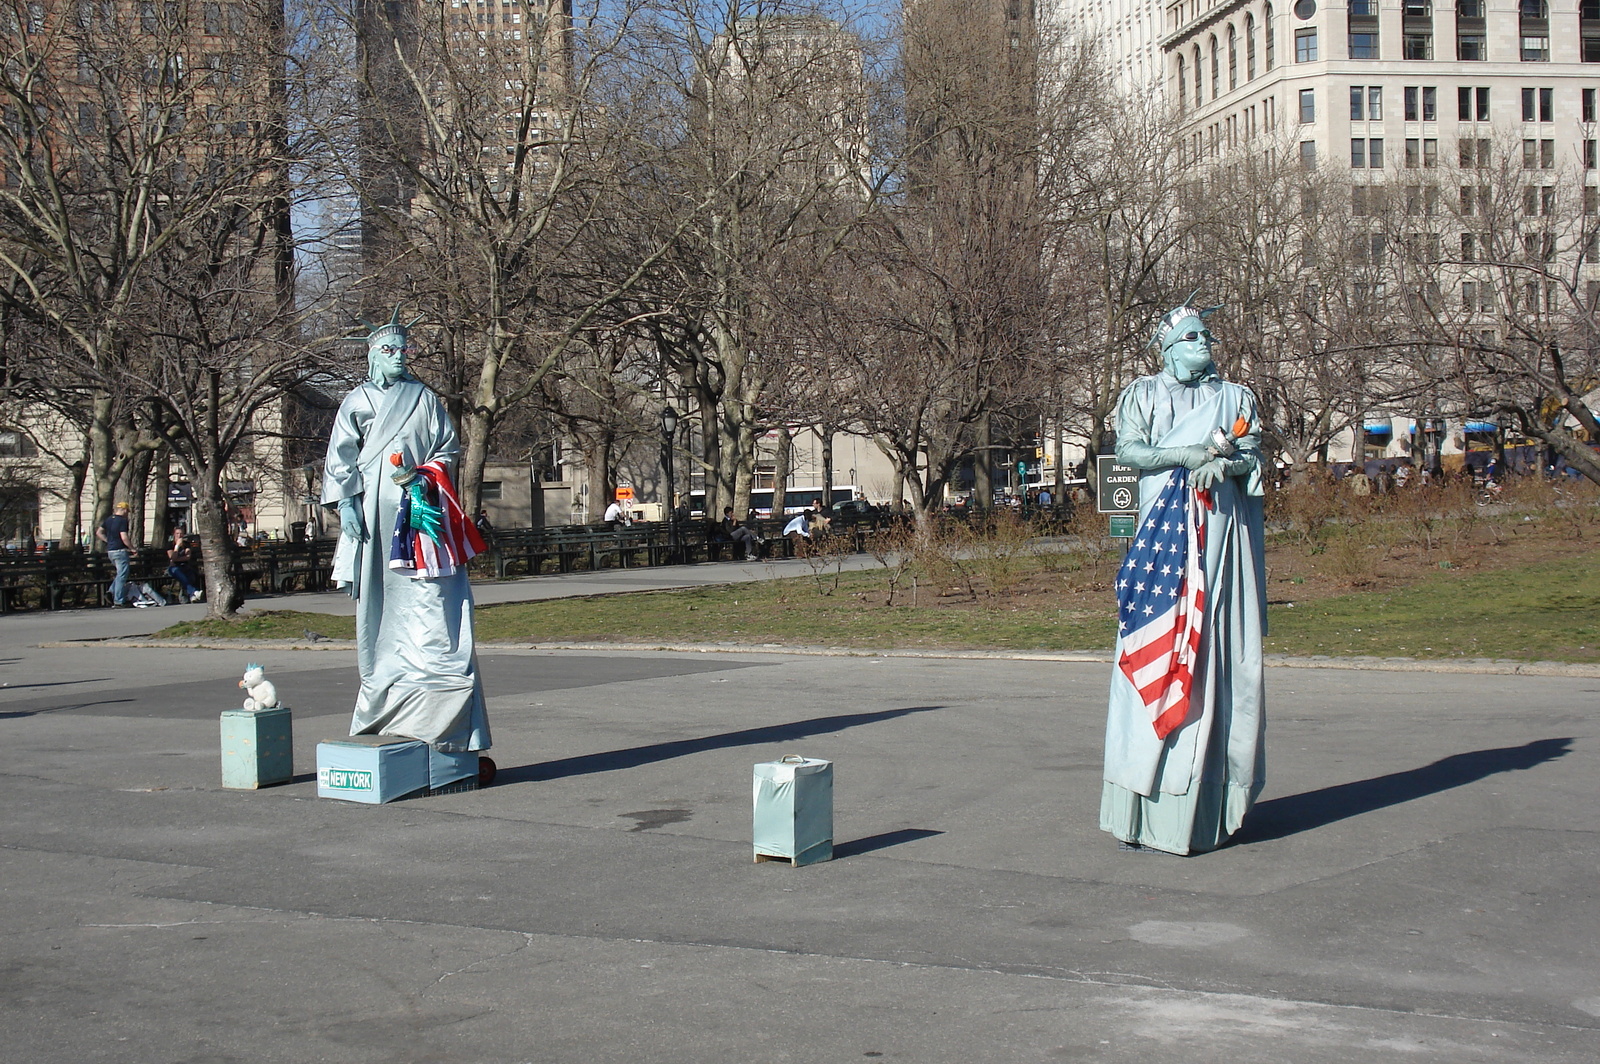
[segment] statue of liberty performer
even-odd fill
[[[1109,702],[1100,826],[1131,848],[1147,848],[1183,855],[1214,850],[1236,832],[1264,784],[1264,696],[1262,657],[1265,611],[1260,423],[1256,399],[1248,388],[1222,380],[1212,361],[1213,338],[1203,320],[1217,309],[1182,306],[1167,313],[1156,326],[1151,345],[1161,353],[1163,370],[1131,382],[1118,401],[1116,460],[1141,471],[1139,525],[1116,582],[1119,626]]]
[[[407,373],[408,327],[399,323],[397,310],[390,322],[373,327],[368,338],[369,377],[345,396],[336,416],[327,451],[322,498],[324,505],[336,505],[342,528],[334,559],[333,579],[355,599],[360,682],[350,734],[398,735],[422,740],[447,753],[486,750],[492,743],[475,652],[472,597],[465,564],[484,544],[472,522],[465,518],[451,479],[459,451],[458,436],[438,396]]]

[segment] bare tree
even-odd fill
[[[1406,247],[1416,297],[1405,302],[1406,324],[1415,346],[1410,371],[1428,388],[1431,401],[1460,416],[1503,421],[1540,442],[1588,478],[1600,484],[1600,457],[1583,440],[1600,439],[1600,424],[1586,398],[1600,382],[1600,283],[1594,279],[1600,230],[1600,201],[1575,164],[1561,161],[1535,141],[1506,140],[1474,146],[1440,169],[1436,198],[1445,222],[1439,243]]]
[[[785,374],[793,368],[794,329],[783,309],[787,287],[821,268],[874,196],[866,120],[868,101],[862,39],[812,5],[752,0],[718,3],[683,2],[659,5],[648,25],[640,58],[646,66],[640,77],[664,85],[663,111],[680,115],[660,139],[661,163],[654,182],[640,190],[645,209],[637,216],[646,244],[670,247],[632,305],[637,332],[657,351],[680,390],[699,414],[708,509],[732,504],[739,513],[747,509],[758,439]]]
[[[434,380],[459,420],[465,442],[459,484],[465,506],[474,507],[497,424],[515,408],[542,393],[543,382],[569,352],[591,347],[595,330],[615,326],[617,304],[667,249],[678,228],[672,221],[642,245],[618,246],[619,220],[630,213],[634,190],[653,172],[658,159],[642,147],[653,89],[636,78],[638,2],[598,6],[576,18],[562,0],[519,0],[485,12],[441,5],[392,17],[378,13],[365,28],[366,149],[360,173],[349,175],[368,212],[369,303],[405,301],[415,304],[440,334]]]
[[[166,446],[192,480],[214,616],[234,610],[223,468],[262,431],[259,414],[297,382],[304,355],[288,319],[293,311],[289,214],[289,95],[284,8],[263,3],[230,7],[232,33],[255,41],[249,54],[206,44],[220,28],[198,24],[223,12],[154,4],[137,10],[97,4],[62,6],[57,22],[34,26],[24,20],[0,85],[7,102],[0,157],[8,178],[0,195],[0,266],[20,283],[7,288],[9,308],[47,340],[14,375],[64,409],[82,409],[98,518],[109,509],[114,487],[138,453]]]

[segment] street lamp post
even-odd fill
[[[668,563],[676,563],[679,559],[679,545],[675,499],[675,489],[674,466],[675,436],[679,415],[669,404],[661,411],[662,445],[662,458],[666,480],[666,497],[668,532]]]

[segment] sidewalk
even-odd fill
[[[295,712],[296,782],[254,793],[219,788],[217,712],[237,703],[240,650],[37,648],[23,617],[0,618],[0,972],[0,1027],[9,1057],[32,1064],[171,1061],[720,1064],[878,1059],[957,1064],[1023,1061],[1320,1064],[1403,1061],[1587,1064],[1600,1057],[1600,912],[1595,905],[1599,730],[1594,679],[1269,669],[1269,784],[1238,845],[1194,859],[1122,853],[1095,827],[1107,665],[1078,662],[485,649],[482,658],[501,778],[488,790],[368,808],[314,797],[314,744],[345,733],[355,676],[349,652],[254,652]],[[750,862],[750,765],[794,752],[834,760],[836,861],[802,869]],[[110,629],[197,606],[78,615],[82,628]],[[599,574],[608,581],[690,572]]]

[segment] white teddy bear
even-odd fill
[[[238,686],[248,694],[243,703],[243,710],[252,712],[280,707],[275,685],[265,679],[263,667],[256,663],[249,663]]]

